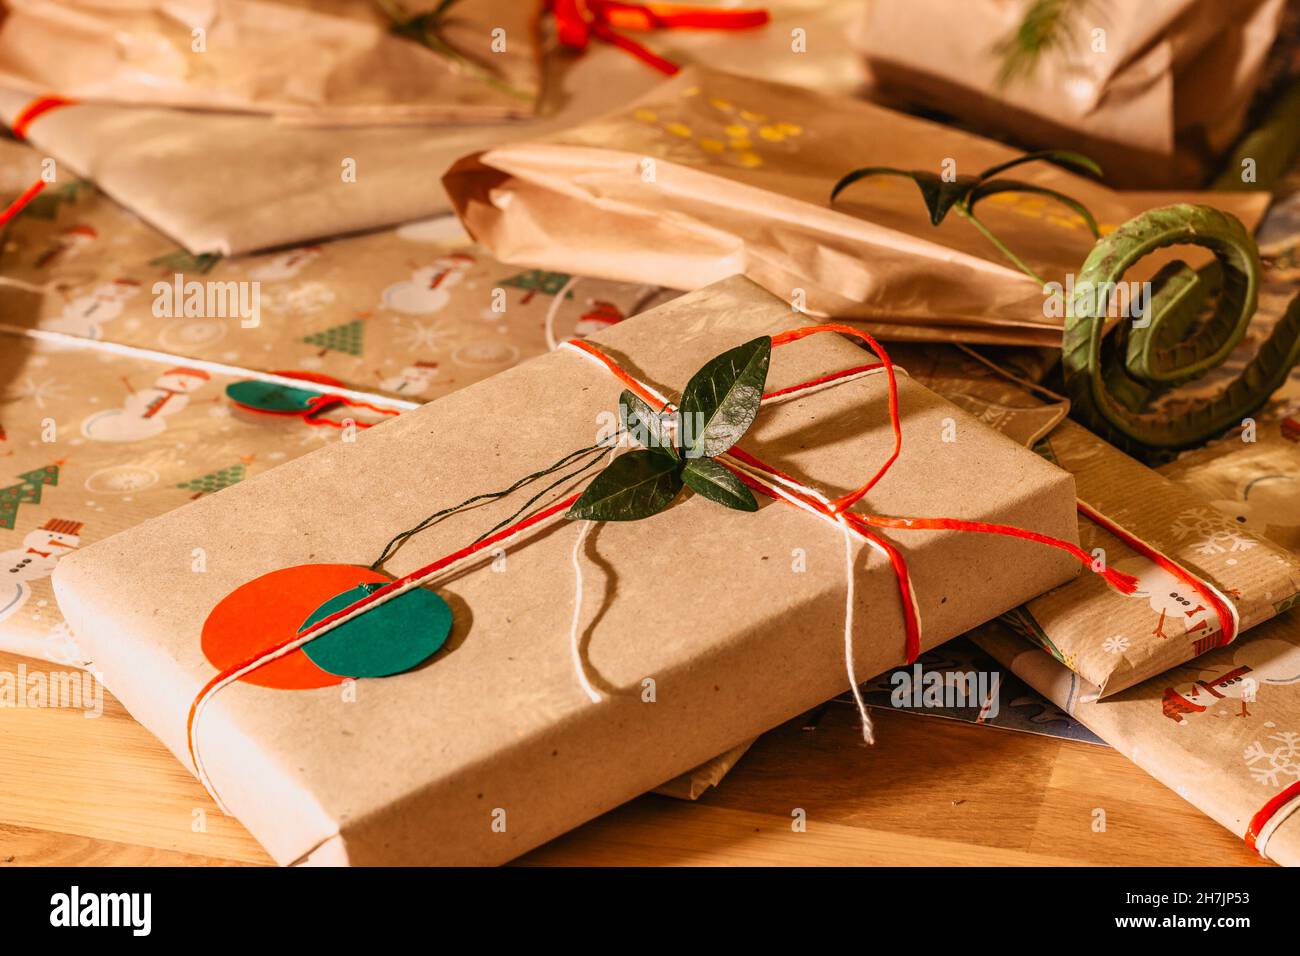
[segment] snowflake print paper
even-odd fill
[[[1278,787],[1292,781],[1300,781],[1300,732],[1288,731],[1270,735],[1266,741],[1275,742],[1271,745],[1256,740],[1245,748],[1243,757],[1253,779],[1263,785]]]

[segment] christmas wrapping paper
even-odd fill
[[[1008,615],[1008,622],[1061,660],[1102,696],[1151,678],[1220,645],[1229,629],[1239,635],[1295,605],[1300,587],[1300,562],[1282,547],[1233,521],[1211,502],[1139,464],[1072,421],[1066,421],[1040,444],[1037,449],[1076,476],[1079,499],[1147,547],[1136,546],[1097,521],[1080,516],[1080,541],[1099,561],[1139,577],[1138,589],[1121,602],[1113,590],[1098,591],[1085,578],[1045,594]],[[1147,549],[1153,549],[1208,586],[1235,612],[1222,618],[1210,600],[1175,572],[1155,561]]]
[[[206,110],[267,113],[288,121],[328,124],[386,124],[400,122],[486,122],[531,115],[540,91],[539,0],[459,0],[443,16],[437,35],[446,48],[440,51],[390,31],[393,23],[378,3],[347,0],[204,0],[183,4],[152,0],[12,0],[0,28],[0,83],[34,96],[52,93],[82,101]],[[431,2],[403,4],[407,16],[416,17],[438,6]]]
[[[316,240],[438,215],[451,209],[438,177],[460,156],[516,137],[549,133],[603,114],[660,85],[664,75],[613,46],[597,42],[580,56],[551,52],[545,56],[542,101],[535,118],[510,122],[336,127],[305,126],[260,114],[123,105],[94,101],[63,105],[40,114],[24,126],[25,137],[59,165],[61,181],[83,176],[195,255],[245,253]],[[706,61],[743,72],[758,70],[828,90],[849,91],[861,82],[861,66],[847,39],[847,27],[858,14],[851,6],[822,0],[776,0],[768,27],[739,31],[657,31],[644,38],[654,49],[678,62]],[[33,101],[33,92],[0,81],[0,120],[11,127]],[[512,23],[535,5],[510,1],[501,22]],[[791,35],[796,29],[806,39],[803,50],[792,50]]]
[[[951,7],[942,0],[863,4],[863,19],[853,34],[868,63],[874,90],[890,99],[927,107],[1032,147],[1080,149],[1100,162],[1113,183],[1130,188],[1196,187],[1217,167],[1217,160],[1240,133],[1282,15],[1285,0],[1152,0],[1139,4],[1058,4],[1062,41],[1046,48],[1033,64],[1002,82],[1003,42],[1010,42],[1030,5],[983,0],[963,4],[961,18],[946,16]]]
[[[224,387],[250,373],[288,371],[410,404],[436,398],[549,350],[548,339],[587,335],[676,295],[666,290],[503,266],[468,243],[454,218],[420,222],[391,230],[251,257],[195,259],[86,182],[74,181],[49,187],[5,230],[0,289],[4,352],[0,389],[0,487],[21,483],[18,475],[64,458],[62,489],[78,488],[103,511],[68,516],[81,523],[81,546],[178,506],[189,499],[174,484],[248,460],[241,474],[250,474],[339,438],[333,429],[240,412],[225,399]],[[118,441],[97,440],[82,434],[82,421],[99,408],[117,408],[176,366],[210,375],[183,411],[174,404],[153,421],[171,426],[155,435],[120,428]],[[246,329],[236,317],[155,313],[155,282],[172,287],[178,272],[185,281],[255,284],[260,292],[260,323]],[[24,614],[12,609],[0,622],[0,648],[60,660],[71,654],[45,571],[27,581],[33,595]],[[27,146],[0,141],[0,194],[15,195],[39,173],[39,156]],[[149,493],[107,492],[103,480],[86,487],[91,475],[108,467],[149,480]],[[0,551],[23,548],[23,538],[51,515],[0,530]],[[21,335],[26,331],[59,333],[87,340],[61,346]],[[41,441],[46,420],[57,423],[55,443]]]
[[[236,682],[213,699],[197,732],[207,772],[225,802],[280,862],[486,863],[504,861],[826,699],[844,688],[845,551],[843,537],[800,510],[772,503],[751,514],[724,510],[703,499],[689,498],[650,520],[599,525],[574,557],[577,527],[565,522],[453,577],[440,589],[455,610],[449,650],[414,671],[341,689],[282,690]],[[621,384],[567,349],[535,359],[321,451],[62,559],[54,579],[61,606],[119,700],[187,762],[186,716],[193,697],[214,672],[199,646],[204,619],[230,591],[266,572],[311,562],[368,562],[392,534],[447,503],[509,484],[567,449],[590,444],[600,413],[616,406]],[[889,514],[944,513],[1017,525],[1068,539],[1075,531],[1073,481],[1064,473],[900,375],[905,453],[869,497],[872,510]],[[1075,574],[1078,565],[1061,552],[994,535],[899,532],[919,604],[923,647],[932,646]],[[870,375],[805,396],[761,415],[742,443],[786,471],[827,491],[855,486],[866,463],[885,459],[893,442],[884,415],[885,381]],[[797,324],[785,305],[739,277],[667,304],[593,338],[651,383],[678,382],[724,348]],[[905,652],[898,583],[884,558],[860,552],[853,558],[856,669],[865,676],[899,662]],[[385,567],[399,575],[461,547],[518,505],[493,501],[413,537]],[[837,337],[817,336],[780,351],[767,382],[772,389],[861,363],[863,352]],[[578,654],[604,694],[594,703],[576,681],[570,648],[575,559],[586,565]],[[195,546],[210,555],[204,574],[190,569]],[[940,434],[950,419],[965,437],[950,444]]]
[[[656,280],[691,289],[739,272],[811,313],[864,319],[878,335],[901,338],[1059,346],[1063,320],[1046,307],[1044,287],[1018,270],[967,221],[953,215],[932,226],[916,184],[897,176],[868,177],[830,202],[831,187],[850,170],[877,165],[967,175],[1021,155],[989,140],[867,103],[698,67],[683,72],[638,101],[602,119],[554,134],[489,148],[458,161],[443,181],[468,231],[501,259],[564,271],[581,263],[584,272],[625,281]],[[1083,218],[1041,196],[1003,192],[988,196],[980,210],[986,226],[1039,274],[1061,282],[1078,271],[1094,243]],[[1209,201],[1207,194],[1119,193],[1053,165],[1017,167],[1016,178],[1065,193],[1090,208],[1104,234],[1143,210],[1177,201]],[[1267,202],[1263,195],[1215,194],[1211,202],[1253,226]],[[1174,254],[1167,250],[1139,261],[1126,278],[1146,280]]]
[[[673,295],[665,290],[504,268],[467,244],[454,219],[415,224],[400,230],[284,251],[274,256],[195,264],[168,241],[85,182],[46,194],[6,231],[5,272],[47,292],[42,296],[0,287],[9,322],[86,337],[81,345],[6,335],[0,376],[0,564],[11,576],[0,602],[0,649],[66,664],[90,665],[59,611],[48,577],[59,557],[342,437],[337,430],[243,412],[223,395],[226,386],[249,378],[207,371],[212,362],[245,367],[250,375],[288,367],[401,401],[427,401],[547,349],[546,328],[561,338],[585,335]],[[172,268],[189,268],[188,275],[261,282],[282,309],[268,308],[258,329],[244,329],[229,319],[153,316],[149,286]],[[402,302],[413,313],[377,311],[351,350],[327,349],[317,343],[354,341],[336,329],[337,302],[349,292]],[[718,782],[748,748],[743,744],[668,782],[655,792],[692,800]],[[40,170],[29,148],[0,142],[0,192],[16,193]],[[430,255],[431,264],[412,270],[427,278],[428,298],[411,298],[410,260]],[[163,395],[167,399],[152,415],[108,415],[117,424],[111,441],[104,439],[105,412],[128,408],[143,413]],[[503,313],[483,306],[497,287],[506,293]],[[455,265],[433,289],[440,262]],[[292,282],[312,262],[320,270]]]
[[[897,355],[921,380],[992,427],[1032,448],[1076,477],[1078,498],[1096,515],[1079,514],[1079,541],[1102,563],[1138,577],[1138,587],[1132,595],[1122,595],[1086,574],[1005,614],[1004,622],[1080,675],[1080,693],[1088,699],[1116,693],[1207,652],[1223,642],[1225,626],[1240,635],[1294,606],[1300,587],[1300,561],[1281,544],[1263,536],[1262,522],[1247,528],[1193,482],[1174,480],[1138,463],[1064,416],[1068,404],[1004,365],[1032,376],[1038,355],[1022,350],[1004,350],[984,362],[954,348],[899,346]],[[1194,585],[1155,559],[1152,550],[1211,588],[1225,604],[1224,615]]]
[[[1252,821],[1273,798],[1300,781],[1300,623],[1293,612],[1262,625],[1229,645],[1106,699],[1085,701],[1078,676],[1040,649],[1031,647],[999,621],[981,628],[972,636],[976,643],[1013,672],[1138,765],[1238,836],[1245,836]],[[1257,826],[1261,838],[1255,845],[1267,857],[1285,866],[1300,866],[1300,797],[1299,793]]]

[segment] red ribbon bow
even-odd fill
[[[585,52],[591,37],[621,48],[659,71],[671,76],[679,71],[680,67],[635,41],[616,32],[614,28],[642,31],[662,29],[700,29],[733,30],[753,28],[767,24],[770,18],[765,9],[718,9],[671,4],[620,2],[616,0],[548,0],[548,7],[555,19],[559,41],[564,47]]]

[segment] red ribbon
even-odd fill
[[[879,362],[821,376],[800,384],[763,395],[765,399],[813,388],[876,368],[883,368],[888,381],[888,410],[893,437],[892,453],[864,485],[831,501],[799,491],[798,487],[782,490],[804,506],[833,520],[842,519],[886,553],[898,582],[905,628],[906,659],[910,663],[920,655],[920,626],[905,558],[891,542],[874,533],[873,528],[886,527],[901,530],[949,530],[999,534],[1048,545],[1067,551],[1086,567],[1092,567],[1093,557],[1072,543],[1024,529],[1009,526],[947,518],[892,518],[849,511],[888,471],[901,455],[902,434],[895,368],[887,353],[871,335],[859,329],[839,324],[823,324],[772,335],[773,348],[819,333],[840,333],[865,341],[879,357]],[[348,606],[226,668],[207,681],[191,703],[187,719],[187,733],[191,762],[199,769],[195,748],[195,722],[200,701],[245,670],[263,665],[292,644],[308,639],[332,624],[382,601],[395,591],[419,585],[436,572],[523,533],[567,510],[582,494],[576,492],[530,516],[390,582]],[[652,393],[609,356],[587,340],[571,340],[567,343],[596,358],[621,382],[654,407],[662,405],[662,398]],[[803,488],[800,483],[734,445],[727,454],[751,468]],[[1136,578],[1109,568],[1099,573],[1117,590],[1130,594],[1136,587]],[[775,499],[784,500],[774,490],[725,461],[721,461],[749,487]]]
[[[681,68],[635,41],[616,32],[614,28],[642,31],[684,29],[740,30],[763,26],[769,22],[769,13],[763,9],[728,10],[672,4],[619,2],[615,0],[548,0],[548,6],[555,20],[559,41],[564,46],[581,52],[585,51],[592,37],[620,48],[667,75],[675,75]]]
[[[17,138],[25,139],[28,128],[37,118],[54,109],[62,106],[73,105],[75,101],[55,95],[44,95],[28,103],[16,116],[11,126],[12,131]]]
[[[1251,850],[1264,856],[1257,847],[1257,840],[1262,830],[1276,813],[1293,800],[1300,797],[1300,781],[1296,781],[1272,797],[1252,818],[1248,826],[1244,839]]]
[[[31,185],[0,214],[0,228],[5,225],[22,211],[42,190],[46,185],[45,179],[40,179]]]

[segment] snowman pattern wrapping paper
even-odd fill
[[[672,290],[583,279],[500,264],[473,246],[453,218],[416,222],[393,229],[231,259],[189,254],[86,183],[72,180],[52,187],[4,231],[0,266],[16,282],[0,285],[0,306],[8,324],[59,333],[62,342],[42,342],[6,334],[0,356],[0,649],[72,663],[78,657],[51,593],[49,576],[61,555],[340,438],[340,429],[308,426],[299,418],[250,414],[228,401],[224,390],[237,379],[215,372],[210,364],[310,376],[326,392],[330,384],[407,401],[430,401],[547,350],[547,317],[559,338],[587,334],[673,297]],[[261,322],[245,329],[237,318],[155,313],[154,283],[173,284],[178,273],[184,282],[258,283]],[[0,171],[32,168],[33,152],[21,144],[0,141]],[[46,479],[34,485],[21,476],[36,471]]]

